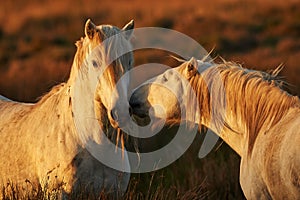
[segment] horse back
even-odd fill
[[[5,101],[11,101],[11,100],[1,95],[0,96],[0,100]]]
[[[33,104],[22,103],[13,101],[7,98],[0,95],[0,126],[1,128],[2,124],[8,122],[6,121],[14,120],[12,119],[18,120],[32,109],[32,106]]]

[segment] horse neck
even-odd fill
[[[33,111],[28,117],[30,121],[35,121],[32,125],[40,126],[41,123],[46,124],[50,124],[53,130],[57,130],[63,134],[69,133],[68,137],[73,137],[76,141],[76,136],[74,130],[74,123],[72,123],[72,113],[68,91],[69,89],[66,84],[61,84],[56,86],[37,103],[38,104],[33,105]],[[38,120],[37,117],[35,117],[38,116]],[[55,134],[61,134],[57,133]]]
[[[53,113],[54,113],[59,110],[62,112],[67,113],[66,110],[70,109],[69,108],[68,101],[69,103],[68,90],[67,84],[64,83],[53,87],[49,93],[42,97],[40,101],[34,106],[36,110],[43,109],[47,109],[51,108],[52,110],[50,111],[56,111],[54,112],[49,113],[50,115]]]
[[[196,75],[190,79],[190,84],[193,89],[188,95],[187,101],[187,105],[190,105],[187,109],[187,116],[192,119],[197,123],[203,125],[211,130],[224,140],[227,144],[239,154],[241,155],[242,149],[243,139],[243,135],[236,134],[230,127],[227,123],[234,124],[227,121],[225,121],[226,117],[226,102],[225,98],[226,96],[222,80],[220,77],[215,76],[219,74],[214,67],[210,67],[201,73]],[[195,91],[198,102],[199,111],[195,111],[195,106],[193,106],[195,102],[194,99],[193,91]]]
[[[100,99],[95,99],[94,95],[95,93],[95,88],[91,88],[90,84],[89,84],[91,80],[88,80],[84,69],[77,72],[77,77],[71,77],[68,82],[70,89],[70,95],[72,111],[73,121],[75,125],[76,133],[78,135],[79,141],[83,148],[86,148],[95,158],[99,160],[103,159],[103,152],[107,153],[107,155],[111,155],[112,160],[120,162],[118,165],[124,167],[124,170],[129,171],[129,163],[127,155],[123,150],[117,151],[113,150],[113,156],[110,151],[113,143],[107,138],[114,136],[116,130],[112,128],[107,115],[107,110],[102,104]],[[96,83],[95,86],[91,86],[96,88]],[[120,147],[120,143],[117,145]]]
[[[230,146],[240,155],[245,154],[251,154],[255,140],[259,133],[268,131],[273,126],[280,121],[281,118],[288,113],[289,109],[296,105],[299,107],[299,99],[296,97],[292,97],[278,87],[262,78],[260,72],[250,72],[240,68],[234,68],[232,74],[229,68],[221,72],[222,86],[220,90],[220,84],[213,83],[216,81],[221,79],[216,78],[214,73],[221,73],[213,69],[210,72],[206,73],[211,79],[207,78],[207,83],[208,87],[213,87],[209,90],[212,91],[211,99],[217,101],[210,111],[211,123],[209,123],[206,117],[203,123],[215,132]],[[214,116],[214,113],[221,113]]]

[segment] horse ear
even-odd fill
[[[90,39],[92,39],[93,38],[95,33],[97,32],[96,27],[96,26],[89,18],[86,22],[85,27],[85,35]]]
[[[128,40],[131,38],[133,32],[134,26],[134,20],[131,20],[130,22],[125,25],[122,29],[122,31],[124,31],[125,38]]]
[[[197,61],[193,56],[187,63],[185,70],[185,74],[187,79],[189,79],[197,73],[198,66],[198,62]]]

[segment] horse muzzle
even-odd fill
[[[113,128],[121,128],[127,125],[128,120],[130,120],[130,109],[122,109],[115,107],[110,111],[109,115],[109,119],[111,124]]]

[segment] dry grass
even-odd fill
[[[105,1],[87,0],[45,1],[31,0],[27,1],[15,0],[13,1],[1,1],[0,5],[0,93],[15,100],[32,102],[59,82],[67,80],[75,50],[74,42],[83,35],[83,26],[86,19],[91,18],[98,24],[106,23],[121,26],[131,19],[135,19],[136,27],[153,26],[160,26],[174,29],[188,35],[196,40],[208,50],[216,46],[214,55],[220,55],[226,59],[241,63],[247,67],[264,70],[272,69],[282,63],[286,66],[281,74],[291,85],[288,90],[295,94],[300,95],[300,69],[299,65],[300,49],[300,4],[294,0],[275,1],[255,0],[223,0],[207,1],[203,0],[179,1],[166,1],[152,0],[148,3],[141,1]],[[238,181],[239,169],[239,157],[224,144],[218,151],[212,153],[205,159],[197,159],[197,152],[202,139],[198,138],[188,152],[181,158],[170,166],[153,174],[143,174],[133,175],[130,186],[124,198],[129,199],[217,199],[221,198],[232,199],[239,199],[243,197]],[[167,52],[147,51],[142,51],[135,54],[137,65],[148,62],[173,63],[167,56]]]
[[[198,151],[204,136],[198,135],[195,141],[186,153],[178,160],[169,166],[156,172],[140,174],[133,174],[126,193],[120,200],[164,200],[168,199],[187,200],[212,199],[244,199],[244,197],[238,183],[239,159],[237,155],[226,145],[222,145],[219,149],[215,149],[205,158],[201,160],[197,158]],[[5,194],[5,199],[10,200],[18,200],[41,199],[46,200],[55,199],[59,199],[61,192],[61,188],[49,191],[46,185],[42,187],[31,189],[23,188],[23,194],[19,195],[20,188],[16,188],[16,185],[11,184],[6,186],[10,192]],[[101,199],[103,200],[110,199],[105,193],[97,194],[91,192],[87,194],[85,188],[70,195],[70,199]],[[4,191],[2,187],[2,192]]]

